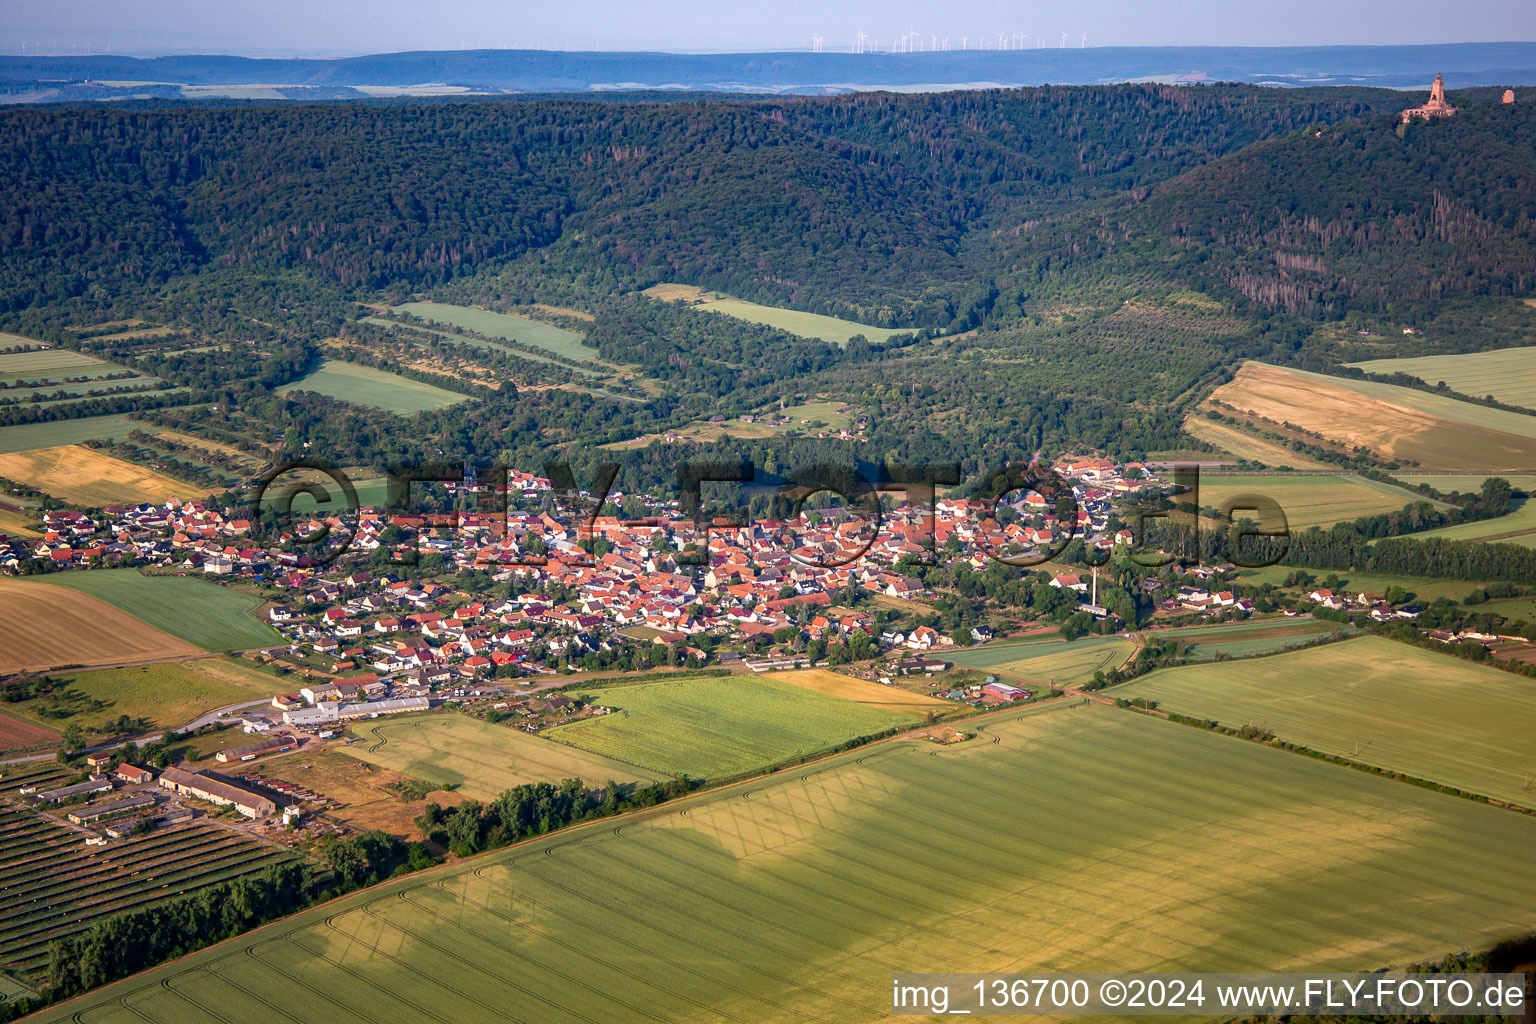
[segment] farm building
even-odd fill
[[[139,794],[115,801],[85,806],[70,812],[68,816],[71,821],[81,825],[105,820],[127,814],[154,804],[154,798],[146,794]]]
[[[292,749],[295,745],[295,741],[287,737],[274,737],[218,752],[215,757],[220,763],[248,760],[262,754],[279,752]]]
[[[339,718],[346,719],[387,714],[429,710],[431,706],[429,699],[424,697],[411,697],[380,700],[343,705],[339,709]]]
[[[59,803],[76,797],[111,791],[113,787],[112,783],[104,778],[96,778],[79,783],[52,790],[37,792],[36,797],[41,801],[51,803]]]
[[[264,818],[276,813],[276,805],[273,801],[218,778],[198,772],[190,772],[173,767],[165,769],[158,782],[161,786],[179,794],[186,795],[224,806],[232,806],[240,813],[253,819]]]
[[[119,766],[113,774],[116,779],[127,784],[141,784],[150,782],[153,777],[152,773],[146,769],[124,763]]]
[[[991,682],[984,685],[982,689],[984,695],[990,695],[995,698],[1010,702],[1022,699],[1027,699],[1031,696],[1028,691],[1022,688],[999,682]]]
[[[284,711],[283,716],[284,723],[292,727],[305,728],[313,728],[339,721],[338,704],[332,701],[317,703],[314,707]]]

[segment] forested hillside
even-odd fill
[[[1447,329],[1413,341],[1415,352],[1496,345],[1486,297],[1524,293],[1536,286],[1533,112],[1484,94],[1461,99],[1458,118],[1396,129],[1403,94],[1357,89],[1180,88],[1148,85],[800,99],[539,100],[287,105],[184,105],[0,111],[0,163],[9,201],[0,211],[0,327],[127,365],[176,387],[50,403],[20,399],[0,407],[0,423],[24,425],[159,406],[158,424],[244,444],[260,462],[278,442],[308,441],[341,464],[380,466],[419,455],[424,437],[445,457],[496,458],[533,468],[550,452],[587,464],[625,452],[624,488],[664,486],[695,443],[676,434],[787,402],[841,401],[865,421],[858,441],[779,435],[712,440],[710,454],[781,466],[837,448],[860,458],[957,460],[968,475],[1044,450],[1091,447],[1128,455],[1191,448],[1183,417],[1247,359],[1334,369],[1354,331],[1329,321],[1347,315],[1435,316]],[[582,336],[613,380],[595,388],[565,365],[475,339],[406,331],[376,315],[412,296],[556,319]],[[661,281],[715,290],[755,302],[902,330],[878,344],[854,337],[844,349],[779,327],[681,308],[640,293]],[[411,416],[291,386],[332,358],[451,389],[472,399]],[[1376,343],[1358,359],[1398,354]]]
[[[1465,105],[1453,119],[1399,126],[1385,114],[1268,140],[1036,234],[1038,247],[1079,263],[1078,273],[1100,273],[1104,263],[1126,273],[1149,272],[1251,303],[1254,308],[1333,316],[1349,309],[1403,315],[1425,311],[1431,302],[1455,296],[1518,295],[1536,289],[1536,109],[1489,100]]]
[[[1387,93],[1364,91],[1145,87],[1069,88],[919,96],[864,95],[825,100],[622,103],[565,100],[394,105],[236,106],[10,111],[0,115],[0,165],[9,201],[0,213],[0,309],[66,301],[94,289],[157,285],[182,274],[228,267],[265,270],[301,268],[342,289],[414,291],[539,248],[561,265],[643,281],[681,280],[767,302],[854,313],[870,323],[957,326],[982,315],[986,297],[963,254],[970,238],[1005,213],[1021,219],[1166,178],[1278,132],[1360,116]]]

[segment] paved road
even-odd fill
[[[244,713],[271,706],[271,698],[260,698],[212,710],[173,731],[185,733],[219,721],[225,716],[238,717]],[[142,745],[163,740],[165,733],[159,732],[117,738],[109,742],[87,747],[83,753],[95,753],[118,749],[130,742]],[[0,760],[0,766],[55,759],[56,751],[39,753]]]

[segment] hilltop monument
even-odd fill
[[[1505,105],[1512,105],[1515,101],[1515,96],[1513,88],[1509,88],[1504,91],[1501,102]]]
[[[1431,87],[1430,99],[1422,106],[1405,109],[1401,116],[1401,123],[1406,124],[1416,117],[1428,119],[1452,117],[1457,113],[1457,108],[1449,104],[1445,98],[1445,89],[1442,75],[1438,72]]]

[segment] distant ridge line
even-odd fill
[[[0,55],[0,104],[75,100],[217,96],[220,90],[257,90],[252,99],[341,99],[406,93],[563,93],[673,91],[779,94],[831,94],[870,90],[933,91],[962,88],[1138,82],[1193,83],[1222,81],[1301,86],[1343,85],[1425,90],[1436,71],[1444,73],[1449,88],[1536,85],[1536,42],[1366,46],[1256,47],[1111,47],[932,52],[911,54],[777,52],[724,54],[515,50],[416,51],[327,58],[265,58],[217,55],[143,57]]]

